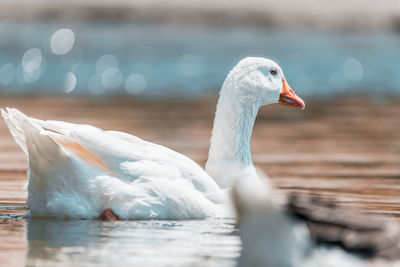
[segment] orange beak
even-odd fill
[[[297,107],[303,109],[305,108],[305,104],[303,100],[294,93],[296,92],[294,92],[286,81],[285,78],[283,78],[282,83],[283,83],[282,90],[280,94],[279,102],[280,104],[292,106]]]

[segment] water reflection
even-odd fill
[[[213,219],[193,221],[123,221],[112,223],[98,221],[80,220],[69,221],[28,219],[28,242],[29,250],[27,256],[27,264],[51,266],[64,265],[109,265],[114,264],[136,266],[234,266],[237,258],[240,253],[240,240],[235,229],[233,219]]]

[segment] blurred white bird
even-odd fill
[[[236,208],[238,223],[243,244],[242,253],[237,266],[244,267],[250,266],[255,267],[335,267],[376,266],[400,266],[400,262],[395,263],[395,260],[400,260],[400,230],[398,224],[391,220],[371,215],[362,214],[352,209],[348,209],[335,205],[331,202],[323,200],[319,197],[292,193],[288,198],[275,188],[266,176],[259,172],[257,176],[238,178],[232,188],[232,198]]]
[[[27,204],[31,216],[45,217],[50,216],[87,219],[100,217],[107,220],[156,218],[161,219],[184,219],[203,218],[209,216],[225,216],[229,209],[225,207],[225,188],[229,187],[237,177],[254,174],[255,170],[250,153],[250,140],[252,129],[258,110],[261,106],[280,102],[286,105],[304,108],[304,103],[291,89],[286,81],[282,70],[275,62],[262,58],[247,58],[240,61],[228,75],[222,87],[217,107],[208,160],[205,171],[193,161],[185,156],[165,147],[145,141],[137,137],[123,132],[107,131],[88,125],[74,124],[58,121],[45,121],[31,118],[15,109],[2,110],[3,117],[13,137],[26,154],[29,162],[28,175],[29,179]]]

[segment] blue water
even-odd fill
[[[82,94],[95,95],[128,94],[159,97],[196,96],[217,92],[230,69],[242,58],[248,56],[258,56],[267,57],[277,61],[285,71],[287,79],[299,95],[321,96],[364,91],[368,93],[385,94],[400,94],[400,36],[393,32],[330,32],[306,30],[290,30],[268,29],[260,27],[218,26],[172,25],[91,21],[92,22],[65,22],[47,21],[21,22],[5,20],[0,23],[0,92],[17,94],[43,92],[65,94]],[[61,32],[54,34],[61,29],[69,29]]]

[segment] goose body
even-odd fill
[[[236,178],[231,176],[251,175],[256,171],[251,160],[249,145],[252,128],[260,106],[279,102],[285,104],[304,108],[304,102],[294,94],[286,82],[282,70],[275,62],[262,58],[245,58],[228,75],[221,90],[216,115],[206,171],[189,158],[163,146],[148,142],[130,134],[114,131],[105,131],[94,126],[56,121],[47,121],[31,118],[16,109],[1,110],[3,117],[12,135],[27,156],[29,167],[27,174],[29,178],[27,204],[31,216],[46,217],[50,216],[87,219],[102,217],[106,219],[190,219],[214,216],[225,216],[228,212],[226,190]]]
[[[89,125],[72,124],[58,121],[43,121],[30,118],[15,109],[8,109],[2,113],[14,137],[28,156],[29,166],[28,205],[32,216],[52,216],[78,218],[97,218],[104,209],[112,209],[120,218],[127,219],[157,218],[164,219],[172,218],[176,219],[199,218],[220,214],[219,205],[222,201],[222,192],[212,178],[199,166],[193,161],[181,154],[162,146],[148,142],[126,133],[111,131],[105,131]]]

